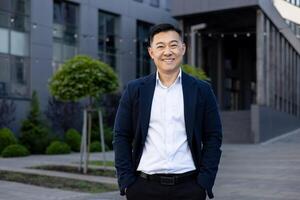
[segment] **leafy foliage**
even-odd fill
[[[90,148],[90,152],[101,152],[101,143],[99,141],[95,141],[91,143]]]
[[[87,97],[98,97],[102,94],[112,92],[118,88],[118,81],[117,76],[109,65],[97,60],[91,58],[91,57],[82,55],[78,55],[69,60],[62,65],[56,72],[49,82],[49,86],[51,94],[58,99],[65,101],[75,101]]]
[[[113,139],[113,133],[112,128],[104,124],[104,130],[103,128],[104,133],[104,137],[105,143],[107,147],[107,149],[113,149],[112,143]],[[91,140],[94,141],[100,141],[100,134],[99,127],[99,123],[96,122],[97,119],[98,121],[98,118],[93,118],[93,122],[94,120],[95,122],[91,123],[93,124],[92,129]]]
[[[67,154],[71,152],[71,149],[69,145],[63,142],[58,141],[54,141],[47,147],[46,152],[46,154],[52,155],[57,154]]]
[[[51,123],[52,127],[52,129],[59,133],[64,133],[67,131],[71,128],[76,128],[74,129],[80,130],[81,128],[81,119],[82,121],[81,107],[80,103],[76,102],[65,102],[57,100],[53,97],[48,100],[48,105],[47,109],[45,113],[47,117]]]
[[[21,145],[17,144],[12,144],[14,145],[10,145],[5,148],[2,152],[2,157],[20,157],[27,156],[31,153],[27,150],[27,148]]]
[[[9,127],[9,124],[13,122],[15,119],[15,114],[16,106],[13,100],[8,101],[6,98],[2,98],[4,99],[0,99],[0,128]]]
[[[206,81],[210,81],[210,79],[202,69],[189,65],[185,64],[183,65],[182,66],[182,70],[186,73],[192,76],[193,76],[198,79]]]
[[[101,152],[102,150],[102,146],[100,142],[99,141],[95,141],[91,143],[90,148],[90,152]],[[109,150],[109,148],[106,144],[105,146],[105,150]]]
[[[14,135],[14,134],[10,129],[6,128],[2,128],[1,130],[0,128],[0,153],[8,146],[14,144],[18,143],[17,142],[17,140]]]
[[[112,127],[114,126],[114,122],[118,107],[120,98],[121,98],[121,94],[119,93],[113,93],[109,94],[106,94],[102,96],[101,100],[99,100],[99,105],[102,109],[103,115],[103,121],[107,126]]]
[[[65,137],[65,142],[72,148],[70,149],[76,152],[79,152],[80,151],[81,137],[80,133],[76,130],[74,129],[70,129],[66,132]]]
[[[51,138],[49,134],[49,129],[46,125],[44,121],[42,121],[42,117],[40,112],[39,103],[37,95],[38,94],[34,91],[32,95],[32,99],[31,104],[29,115],[28,114],[27,119],[22,122],[21,129],[21,135],[20,139],[21,143],[27,147],[31,153],[37,154],[42,153],[44,153],[46,148],[49,144],[51,142]]]

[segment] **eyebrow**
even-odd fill
[[[179,41],[177,40],[172,40],[168,43],[175,43],[173,42],[179,43]],[[158,42],[154,45],[160,45],[160,44],[164,45],[166,43],[160,42]]]

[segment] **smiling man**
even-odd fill
[[[213,198],[212,189],[215,179],[221,154],[222,132],[220,117],[215,97],[208,83],[198,80],[182,72],[180,67],[186,48],[183,42],[178,29],[169,24],[160,24],[153,27],[150,32],[148,51],[156,66],[156,73],[130,82],[122,95],[115,121],[114,137],[115,162],[121,195],[126,195],[128,200],[203,200],[207,197]]]

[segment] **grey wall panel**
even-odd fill
[[[223,1],[217,0],[173,0],[171,5],[172,15],[176,17],[184,15],[188,15],[197,13],[210,12],[219,10],[230,9],[245,7],[253,6],[258,5],[258,0],[221,0]]]
[[[31,19],[33,23],[42,24],[40,25],[52,27],[53,17],[53,1],[51,0],[31,0]]]
[[[32,44],[31,47],[31,57],[34,59],[52,59],[53,52],[52,47],[53,46],[40,45],[36,44]],[[47,67],[51,68],[51,64],[50,66],[43,66],[43,68],[49,68]]]
[[[226,143],[253,143],[254,141],[251,131],[250,124],[250,112],[251,111],[248,110],[244,111],[223,111],[221,112],[221,116],[223,131],[223,142]]]
[[[41,24],[37,24],[35,28],[31,28],[31,44],[36,44],[50,46],[48,47],[52,48],[53,38],[52,40],[53,31],[52,27],[46,26]]]
[[[48,99],[49,94],[48,89],[48,81],[52,73],[51,63],[52,63],[51,59],[43,59],[36,62],[37,61],[32,61],[31,66],[31,75],[32,79],[31,84],[31,89],[37,91],[40,99],[41,110],[44,110],[46,107]]]
[[[258,142],[263,142],[267,140],[280,135],[296,129],[300,128],[300,119],[286,113],[277,111],[271,108],[263,106],[253,105],[252,104],[251,113],[251,128],[253,132],[259,136]],[[253,118],[258,120],[252,120]]]
[[[134,79],[136,76],[136,43],[134,42],[136,34],[136,20],[131,18],[127,16],[123,16],[120,20],[120,32],[124,39],[123,41],[124,45],[120,45],[120,52],[119,57],[120,55],[119,63],[118,67],[119,77],[122,83],[121,88],[121,89],[125,86],[128,81]]]

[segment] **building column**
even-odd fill
[[[266,105],[266,77],[264,61],[265,56],[264,45],[265,40],[264,35],[265,35],[264,30],[264,18],[265,18],[263,13],[259,8],[257,12],[256,33],[257,31],[256,47],[257,61],[256,59],[257,77],[257,104],[260,105]]]
[[[297,92],[296,90],[297,96],[297,106],[298,104],[297,108],[298,107],[297,115],[300,119],[300,55],[298,55],[297,58]]]

